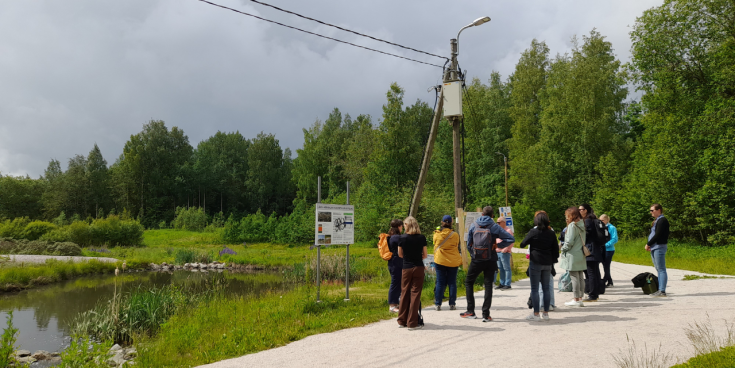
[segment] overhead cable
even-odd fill
[[[231,8],[205,0],[198,0],[198,1],[235,12],[252,17],[288,28],[292,29],[323,38],[346,44],[356,47],[372,51],[391,56],[407,60],[440,68],[442,68],[442,66],[417,60],[394,54],[363,46],[355,44],[349,42],[326,36],[288,25],[271,20],[235,9]]]
[[[328,23],[306,16],[287,10],[278,7],[273,5],[269,4],[256,0],[249,0],[252,2],[265,6],[290,14],[328,26],[336,28],[340,30],[352,33],[360,36],[365,37],[381,42],[413,51],[440,58],[450,60],[446,57],[430,53],[405,46],[381,39],[354,31],[335,25]]]

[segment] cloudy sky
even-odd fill
[[[0,174],[40,176],[52,157],[61,161],[64,169],[70,156],[88,153],[96,142],[110,165],[119,156],[126,141],[152,118],[183,129],[193,146],[219,131],[239,131],[249,139],[261,131],[275,134],[283,147],[300,148],[303,140],[302,130],[318,119],[324,120],[335,106],[349,115],[371,114],[377,123],[389,84],[395,81],[406,90],[405,102],[410,104],[420,99],[433,104],[433,97],[426,89],[440,81],[440,69],[341,44],[282,27],[193,0],[3,0],[0,7]],[[626,62],[630,54],[629,28],[644,10],[662,4],[661,0],[572,1],[402,0],[263,0],[271,4],[350,29],[435,54],[449,55],[449,39],[463,26],[484,15],[492,17],[491,23],[465,30],[460,39],[460,63],[470,76],[486,81],[494,69],[507,78],[521,54],[534,38],[546,41],[553,54],[569,52],[571,36],[587,34],[595,27],[612,42],[620,61]],[[443,60],[419,54],[327,27],[244,0],[212,0],[217,3],[328,36],[440,65]]]

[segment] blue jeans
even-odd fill
[[[439,264],[435,264],[436,275],[435,294],[435,305],[442,305],[442,301],[445,289],[448,285],[449,291],[449,305],[455,305],[457,296],[457,287],[456,282],[458,267],[451,267],[443,266]]]
[[[512,278],[511,259],[512,253],[506,253],[498,252],[498,261],[497,261],[499,277],[500,278],[499,282],[501,286],[510,286]]]
[[[529,264],[529,269],[531,288],[531,297],[533,305],[534,313],[539,313],[540,309],[539,286],[541,286],[543,293],[544,312],[548,312],[551,302],[550,300],[552,292],[549,287],[551,275],[551,269],[552,265],[537,265],[532,260]]]
[[[665,259],[665,255],[667,251],[667,246],[665,245],[663,246],[659,245],[659,248],[651,251],[651,256],[654,266],[658,273],[659,287],[659,291],[665,292],[667,283],[667,275]]]
[[[549,278],[550,304],[550,305],[555,306],[554,285],[554,281],[553,276]],[[544,294],[543,290],[543,286],[542,286],[539,281],[539,300],[543,300]]]

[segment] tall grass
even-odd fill
[[[726,246],[703,246],[675,240],[670,240],[668,246],[666,257],[666,267],[714,274],[735,275],[735,267],[732,266],[735,261],[735,244]],[[646,240],[642,238],[630,240],[623,240],[615,245],[616,250],[613,260],[619,262],[643,265],[652,265],[650,253],[644,250]]]
[[[113,272],[116,266],[114,263],[105,263],[94,260],[86,262],[63,262],[55,260],[47,260],[45,264],[34,264],[26,265],[7,262],[0,267],[0,291],[15,291],[60,281],[87,274]]]
[[[215,277],[203,291],[195,288],[182,288],[171,285],[146,289],[139,287],[129,292],[117,294],[110,300],[100,303],[96,307],[89,311],[81,313],[72,323],[72,335],[77,336],[90,336],[100,341],[113,341],[117,343],[131,344],[136,336],[152,336],[156,334],[161,326],[173,315],[185,308],[197,305],[200,301],[222,290],[223,281]]]

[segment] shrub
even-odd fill
[[[7,367],[11,366],[16,367],[26,367],[27,365],[17,362],[14,352],[15,352],[15,345],[19,331],[13,324],[13,314],[12,310],[8,312],[7,319],[7,325],[0,337],[0,367]]]
[[[22,239],[24,234],[25,228],[30,222],[29,217],[21,217],[11,220],[7,220],[2,224],[0,226],[0,237]]]
[[[72,238],[68,226],[61,228],[57,228],[45,234],[38,239],[42,241],[59,242],[70,242]]]
[[[195,250],[191,249],[178,249],[175,255],[175,264],[182,265],[186,263],[193,263],[199,253]]]
[[[82,255],[81,248],[76,244],[68,242],[30,241],[23,239],[0,238],[0,253],[7,254],[43,255],[74,256]]]
[[[194,231],[202,231],[206,226],[207,220],[203,209],[199,207],[191,207],[187,209],[182,207],[176,207],[176,215],[171,225],[173,228]]]
[[[89,225],[85,222],[79,220],[74,220],[69,226],[65,227],[69,234],[69,240],[75,243],[83,246],[91,244],[91,239],[89,229]]]
[[[118,216],[112,215],[105,219],[98,219],[93,221],[88,230],[90,238],[90,243],[84,245],[100,245],[123,246],[133,246],[142,244],[144,228],[137,220],[121,220]]]
[[[61,227],[67,225],[68,225],[67,219],[65,214],[64,211],[61,211],[60,215],[53,220],[52,221],[56,226]]]
[[[49,222],[41,221],[34,221],[25,226],[22,238],[30,240],[38,240],[42,236],[58,228],[57,226]]]

